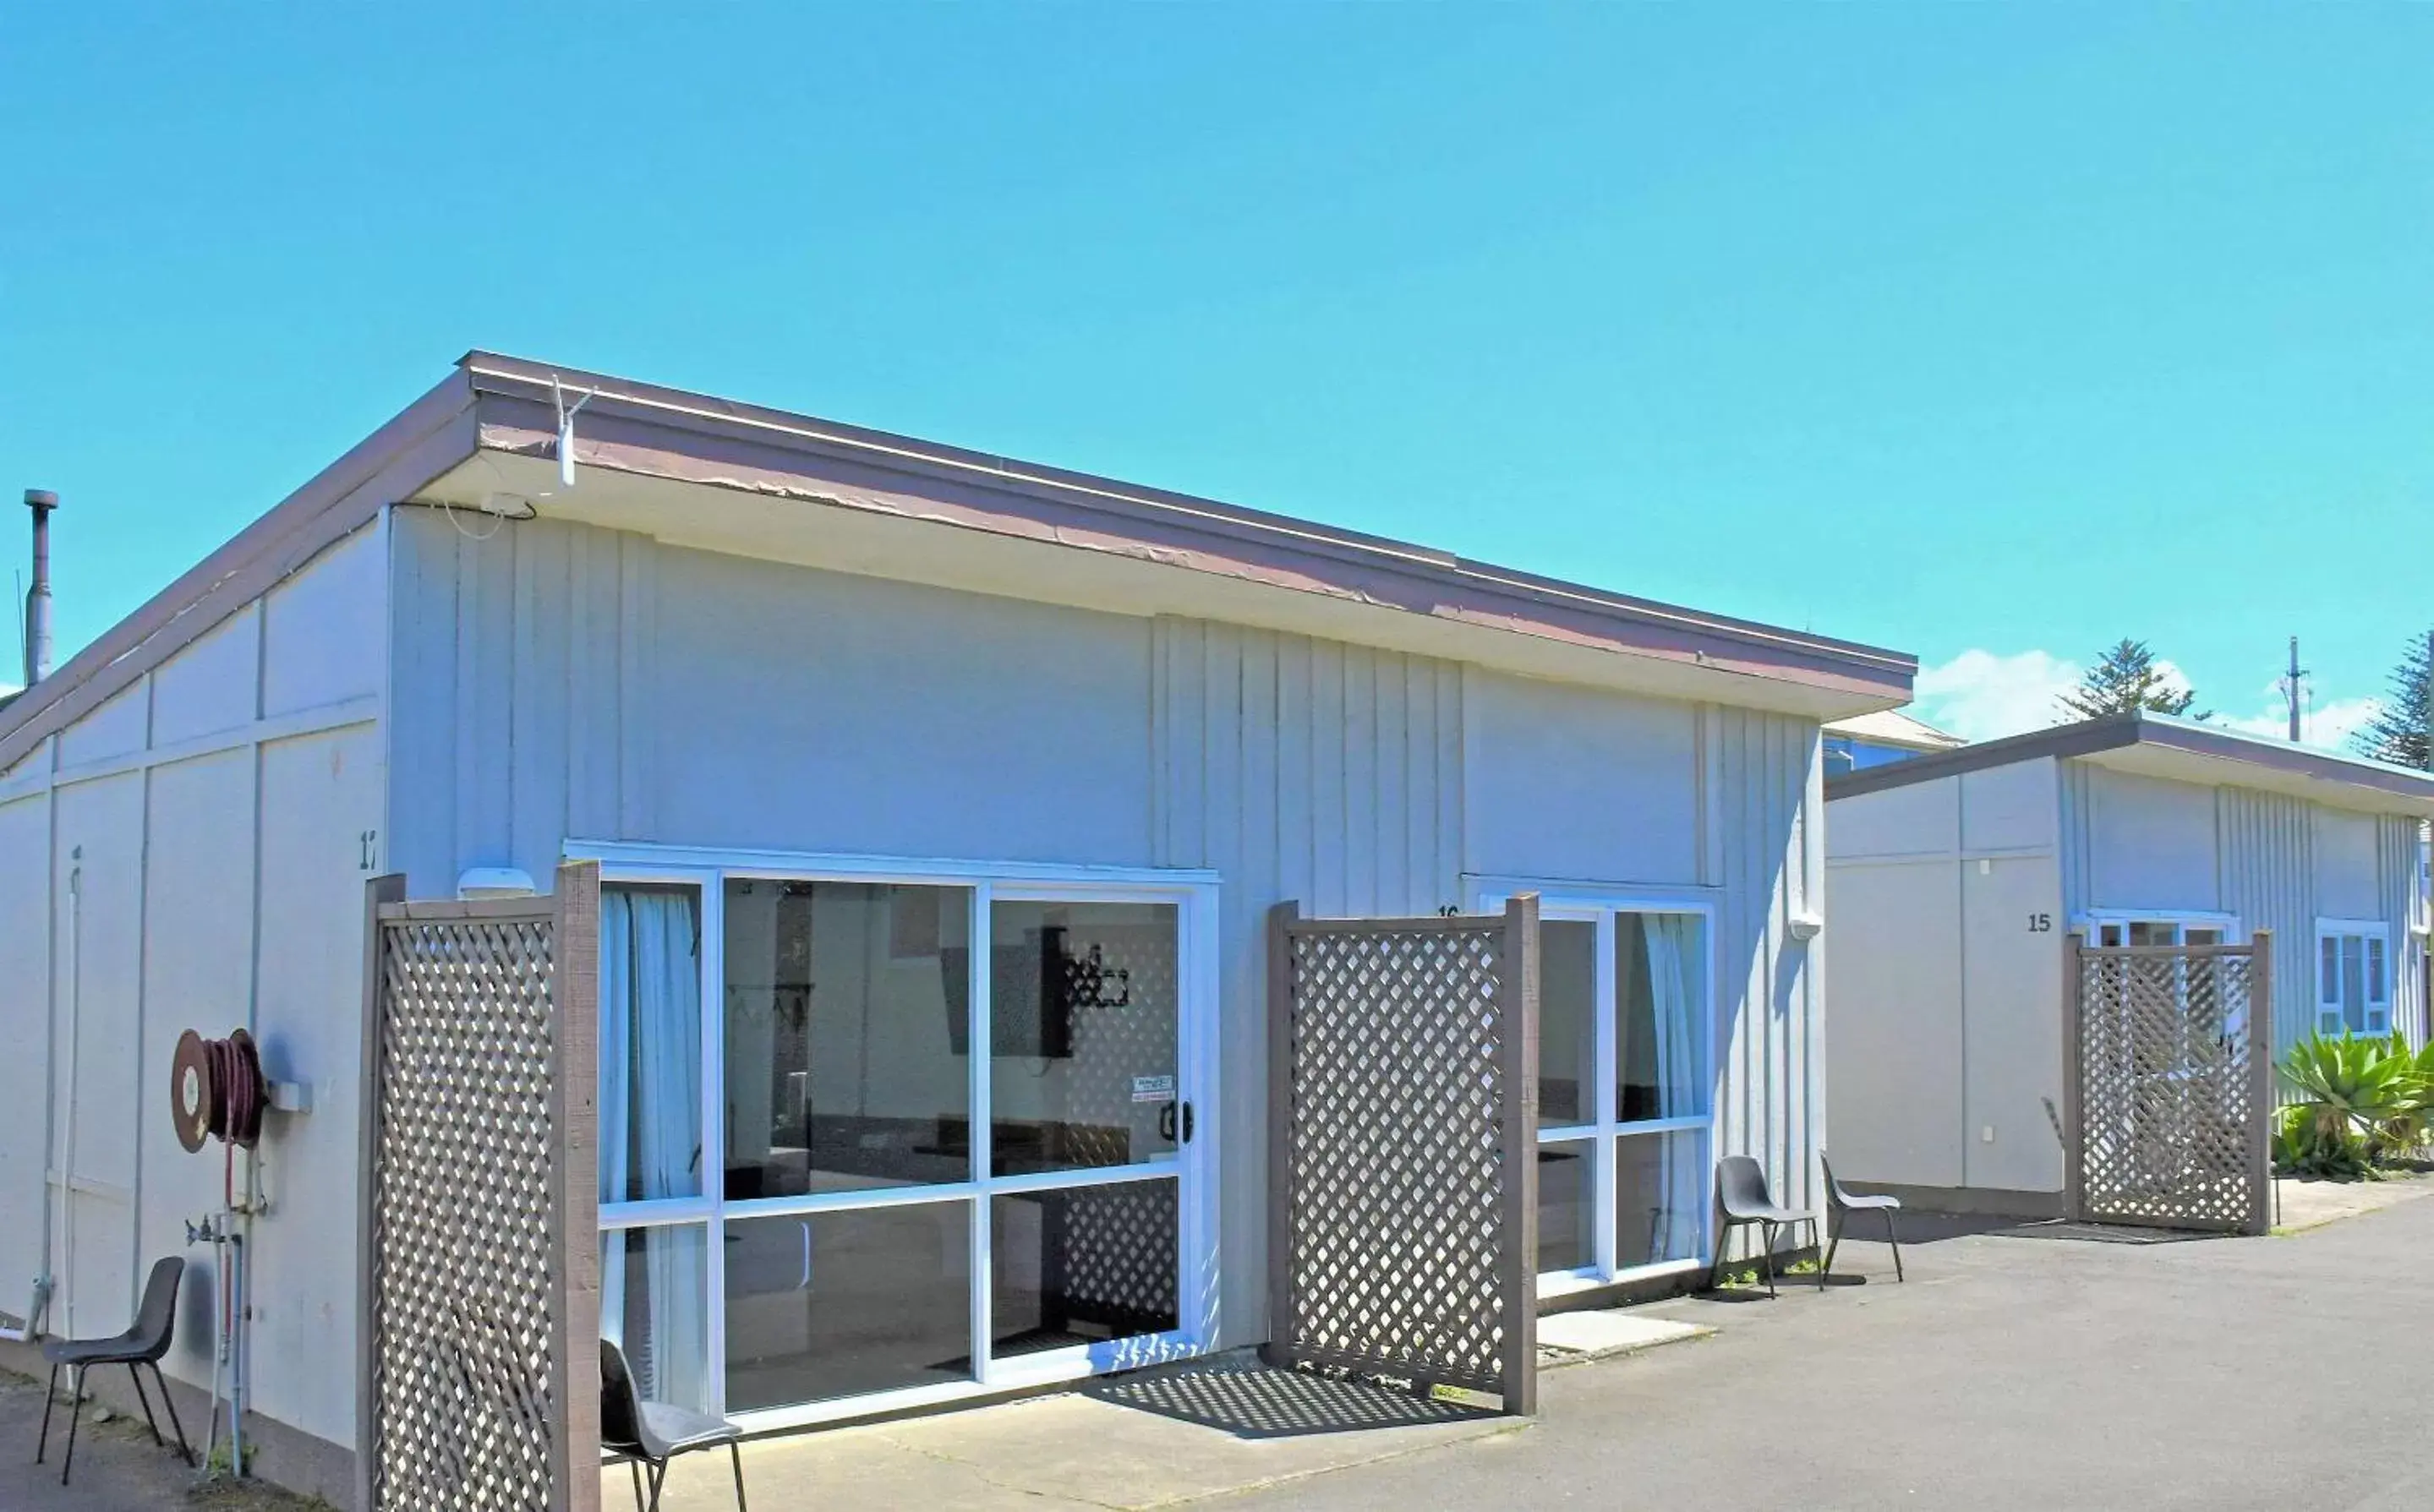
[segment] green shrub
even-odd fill
[[[2427,1141],[2427,1118],[2434,1113],[2434,1049],[2422,1056],[2411,1051],[2400,1038],[2313,1035],[2294,1045],[2278,1068],[2283,1082],[2305,1098],[2277,1113],[2273,1143],[2275,1168],[2292,1174],[2352,1180],[2371,1176],[2377,1162],[2389,1162],[2424,1147]]]

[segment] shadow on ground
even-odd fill
[[[1244,1439],[1273,1439],[1386,1428],[1491,1419],[1495,1415],[1358,1381],[1328,1378],[1309,1371],[1273,1368],[1254,1358],[1223,1358],[1120,1376],[1084,1389],[1083,1394],[1097,1401],[1218,1430]]]

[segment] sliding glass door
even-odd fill
[[[1712,1099],[1710,916],[1706,904],[1599,900],[1551,892],[1542,895],[1538,1144],[1540,1288],[1543,1295],[1706,1263],[1710,1201]],[[1505,894],[1491,892],[1483,906],[1500,908]]]
[[[1010,878],[827,876],[720,867],[692,884],[615,882],[604,888],[601,1112],[606,1334],[622,1341],[646,1397],[730,1414],[816,1419],[1190,1353],[1199,1337],[1182,1283],[1187,1238],[1198,1239],[1198,936],[1209,899],[1202,887]]]

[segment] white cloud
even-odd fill
[[[1970,740],[1989,739],[2050,726],[2062,719],[2058,697],[2079,685],[2081,665],[2037,649],[2005,656],[1973,647],[1943,664],[1922,668],[1914,683],[1918,717]]]
[[[1974,647],[1943,663],[1922,668],[1916,678],[1914,713],[1926,721],[1972,740],[1984,740],[2048,727],[2065,720],[2059,698],[2077,688],[2083,671],[2080,664],[2038,649],[2005,655]],[[2303,744],[2322,750],[2346,750],[2349,737],[2374,717],[2378,705],[2374,698],[2335,699],[2309,708],[2305,717]],[[2287,736],[2288,718],[2278,685],[2268,685],[2254,693],[2254,713],[2237,714],[2201,699],[2198,709],[2218,708],[2210,722],[2233,730],[2278,738]],[[2173,663],[2158,658],[2155,666],[2172,686],[2185,689],[2189,681]]]
[[[2370,722],[2378,711],[2377,700],[2364,697],[2336,700],[2306,709],[2303,716],[2303,745],[2323,749],[2347,751],[2350,736]],[[2288,738],[2288,714],[2278,688],[2271,691],[2271,702],[2265,711],[2250,716],[2219,716],[2215,722],[2234,730],[2276,738]]]

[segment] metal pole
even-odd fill
[[[32,513],[32,583],[24,610],[26,631],[24,682],[29,688],[49,673],[52,654],[50,574],[49,569],[49,516],[58,506],[57,494],[46,490],[27,489],[23,497]]]
[[[2299,659],[2298,637],[2294,636],[2289,638],[2289,656],[2287,686],[2288,711],[2288,739],[2295,744],[2302,740],[2301,689],[2300,680],[2302,675]]]

